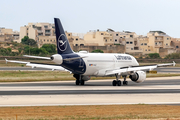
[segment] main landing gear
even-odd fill
[[[76,74],[72,75],[76,78],[76,80],[75,84],[78,85],[84,85],[85,83],[85,81],[81,79],[81,75]]]
[[[116,80],[113,80],[112,85],[114,86],[118,85],[116,86],[121,86],[121,81],[119,79],[119,75],[117,74],[115,74],[116,78]],[[128,85],[128,81],[126,81],[126,77],[128,76],[121,76],[124,77],[123,85]]]

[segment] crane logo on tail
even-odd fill
[[[67,48],[67,39],[65,35],[63,34],[61,34],[58,39],[58,47],[60,51],[65,51]]]

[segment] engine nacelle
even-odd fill
[[[87,81],[90,80],[91,76],[81,75],[81,80]],[[80,78],[79,79],[80,75],[78,74],[74,74],[73,77],[75,77],[78,81]]]
[[[86,81],[90,80],[91,76],[88,76],[82,75],[82,80]]]
[[[51,60],[57,64],[62,64],[63,63],[63,59],[61,55],[57,54],[51,56]]]
[[[136,71],[138,72],[134,73],[134,75],[130,75],[129,78],[133,81],[137,83],[139,83],[144,82],[144,81],[146,78],[146,73],[143,71]]]

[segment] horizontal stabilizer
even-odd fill
[[[69,71],[70,73],[70,71],[62,67],[62,66],[50,64],[46,64],[34,63],[29,62],[19,61],[9,60],[5,59],[7,64],[7,62],[8,62],[17,63],[27,64],[25,65],[33,68],[42,68],[49,69],[53,71],[55,70],[64,71]]]
[[[51,58],[50,57],[46,57],[36,56],[24,55],[22,56],[32,58],[42,59],[51,60]]]

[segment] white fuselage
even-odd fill
[[[75,53],[82,57],[83,56],[88,56],[84,58],[83,59],[86,65],[86,70],[84,74],[82,75],[99,76],[105,76],[106,71],[108,70],[119,69],[123,67],[136,66],[140,65],[139,64],[136,59],[132,56],[127,54],[123,54],[107,53]]]

